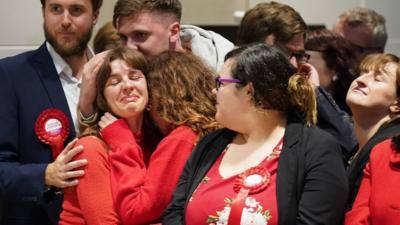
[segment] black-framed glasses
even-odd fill
[[[309,60],[311,56],[305,52],[303,51],[299,51],[297,52],[292,52],[289,58],[290,60],[293,56],[295,58],[297,62],[303,63],[307,63]]]
[[[285,46],[285,44],[282,44],[278,42],[277,44],[276,42],[276,46],[278,46],[288,58],[289,60],[293,58],[294,57],[298,63],[307,63],[309,60],[311,56],[304,51],[305,50],[300,50],[294,51],[289,48],[290,47]]]
[[[224,78],[218,77],[215,79],[216,83],[216,90],[218,90],[224,82],[225,83],[241,83],[242,81],[238,79],[232,78]]]

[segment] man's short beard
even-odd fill
[[[91,37],[93,29],[93,25],[90,29],[90,30],[85,33],[77,42],[72,45],[68,43],[69,44],[62,44],[58,43],[55,37],[51,35],[51,34],[48,30],[45,24],[43,25],[44,29],[44,32],[46,40],[47,41],[48,41],[58,54],[63,57],[78,56],[82,56],[87,47],[87,45]]]

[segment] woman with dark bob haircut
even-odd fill
[[[172,200],[164,215],[163,224],[186,224],[190,225],[209,224],[266,224],[270,225],[319,224],[337,225],[342,224],[347,199],[348,185],[339,145],[333,137],[313,125],[316,121],[316,102],[313,89],[308,82],[307,75],[297,74],[285,55],[278,48],[263,44],[252,44],[233,50],[228,54],[221,74],[216,80],[216,88],[212,91],[216,95],[217,105],[216,120],[226,128],[215,131],[200,140],[185,166]]]
[[[351,83],[357,76],[357,65],[353,51],[350,44],[341,36],[325,28],[318,30],[307,32],[307,39],[305,43],[305,48],[310,57],[309,63],[313,65],[317,70],[321,87],[328,91],[340,108],[350,114],[351,114],[350,109],[346,103],[346,95]]]

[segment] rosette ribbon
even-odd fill
[[[53,158],[56,159],[59,154],[60,154],[64,147],[64,142],[69,134],[70,128],[69,121],[65,113],[58,109],[52,108],[53,109],[48,109],[42,112],[38,117],[35,124],[35,132],[39,140],[46,144],[48,144],[51,146]]]
[[[271,175],[267,169],[261,166],[257,166],[249,169],[242,173],[238,175],[235,181],[234,185],[234,189],[238,194],[231,204],[231,209],[228,220],[228,225],[240,225],[241,221],[242,213],[245,206],[245,202],[248,195],[258,193],[264,190],[269,184]]]

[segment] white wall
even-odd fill
[[[43,42],[41,5],[39,0],[0,0],[0,27],[2,32],[0,34],[0,58],[11,55],[30,49],[34,49]],[[356,6],[365,6],[373,9],[386,17],[389,36],[389,40],[387,46],[386,51],[400,55],[400,27],[396,24],[400,19],[400,14],[398,11],[400,4],[400,0],[276,0],[278,1],[293,6],[303,17],[307,23],[324,24],[330,29],[339,14],[346,9]],[[233,12],[240,10],[244,11],[259,2],[264,2],[260,0],[181,0],[184,6],[183,19],[183,23],[210,25],[216,24],[221,25],[230,25],[235,24],[233,17]],[[104,0],[99,22],[95,28],[95,31],[107,21],[111,20],[113,6],[116,0]]]
[[[0,0],[0,26],[1,30],[0,37],[0,58],[13,55],[28,50],[36,48],[44,42],[44,35],[42,27],[43,21],[40,0]],[[112,15],[113,7],[116,1],[117,0],[103,0],[103,6],[101,10],[99,21],[94,29],[94,33],[106,22],[112,19]]]
[[[332,28],[336,19],[341,13],[347,9],[357,6],[367,7],[373,9],[386,18],[386,24],[389,38],[386,47],[385,51],[393,53],[400,56],[400,27],[398,24],[400,20],[400,15],[399,11],[400,7],[400,0],[277,0],[277,2],[281,2],[289,5],[296,9],[302,16],[306,22],[310,24],[315,23],[324,23],[328,28]],[[249,0],[251,7],[260,2],[267,2],[262,0]]]

